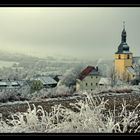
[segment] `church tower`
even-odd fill
[[[133,71],[132,63],[133,55],[129,50],[129,47],[126,42],[126,36],[127,36],[125,28],[125,24],[123,21],[123,30],[121,36],[121,42],[116,53],[115,54],[115,70],[119,78],[119,79],[123,80],[128,81],[132,80],[134,76],[132,72],[129,72],[132,70]]]

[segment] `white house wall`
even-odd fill
[[[81,90],[82,91],[86,90],[87,91],[91,91],[97,88],[95,87],[98,87],[98,84],[100,80],[101,76],[94,76],[88,75],[90,76],[86,76],[82,81],[78,80],[77,79],[76,88],[77,91]]]

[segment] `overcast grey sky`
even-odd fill
[[[113,59],[114,52],[116,52],[119,44],[121,40],[121,33],[123,25],[122,24],[124,20],[126,22],[127,42],[130,47],[130,49],[136,56],[140,56],[140,8],[129,8],[121,7],[123,8],[99,7],[61,7],[57,8],[57,7],[28,8],[20,7],[22,8],[13,8],[15,7],[4,8],[0,7],[0,51],[4,50],[12,52],[24,53],[30,55],[44,57],[52,55],[60,55],[77,57],[78,58],[89,59],[91,60],[97,58],[109,59]]]

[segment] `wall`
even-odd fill
[[[77,92],[79,90],[84,91],[84,90],[88,91],[92,91],[93,90],[97,87],[98,87],[99,79],[100,81],[101,76],[97,76],[89,75],[85,77],[82,81],[78,80],[77,79],[76,88]],[[87,86],[86,84],[87,82]],[[97,82],[97,86],[96,84]]]
[[[131,66],[132,66],[132,54],[119,54],[115,54],[115,69],[118,75],[121,79],[126,80],[127,78],[126,74],[127,76],[128,74],[128,73],[126,69],[126,67]],[[128,60],[127,55],[129,55],[130,58]],[[120,59],[119,60],[119,55],[120,55]]]

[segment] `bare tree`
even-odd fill
[[[112,67],[111,68],[109,72],[109,76],[111,83],[111,87],[115,87],[113,86],[117,85],[118,79],[118,75],[116,71],[114,66]]]
[[[66,73],[64,73],[63,78],[60,82],[59,85],[65,85],[69,87],[72,85],[76,84],[76,80],[78,77],[83,67],[82,66],[78,66],[74,68],[72,68],[66,71]]]

